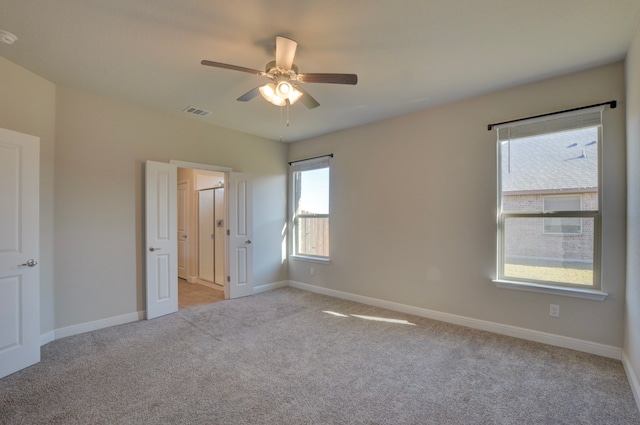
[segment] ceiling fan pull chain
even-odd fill
[[[281,105],[280,110],[280,127],[281,129],[280,142],[283,142],[283,134],[284,130],[283,119],[283,108]]]
[[[289,109],[291,104],[290,103],[289,99],[286,99],[287,118],[286,121],[286,127],[289,127],[290,123],[289,116]]]

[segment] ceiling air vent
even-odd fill
[[[208,116],[211,112],[198,108],[190,106],[186,108],[182,111],[184,112],[202,117]]]

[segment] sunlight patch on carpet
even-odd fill
[[[363,319],[365,320],[378,321],[397,324],[402,324],[415,326],[415,324],[410,322],[406,320],[386,318],[384,317],[378,317],[361,315],[357,315],[353,314],[349,315],[331,311],[322,311],[325,313],[338,317],[353,317]]]

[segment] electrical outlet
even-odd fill
[[[312,267],[310,269],[310,275],[313,275],[311,276],[315,275],[315,269],[316,268]]]
[[[559,317],[560,313],[560,309],[559,305],[555,304],[550,304],[549,309],[549,315],[553,317]]]

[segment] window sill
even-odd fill
[[[563,296],[599,301],[604,301],[608,294],[599,290],[595,290],[575,288],[559,287],[554,286],[530,283],[501,280],[493,280],[496,287],[504,289],[509,289]]]
[[[317,257],[298,255],[290,255],[290,259],[319,263],[328,264],[331,262],[330,258],[326,257]]]

